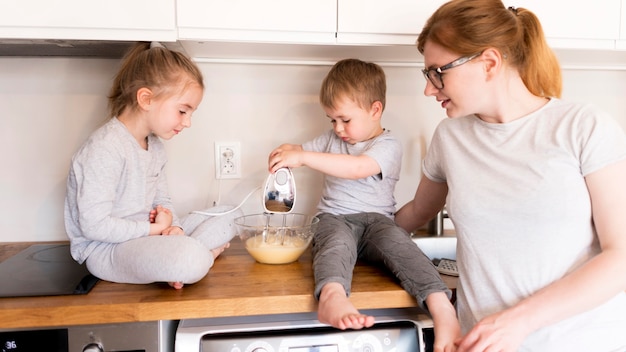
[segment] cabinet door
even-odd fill
[[[621,24],[620,26],[621,30],[620,35],[620,39],[617,43],[616,48],[619,50],[626,50],[626,0],[622,0],[621,9]]]
[[[537,15],[541,22],[545,33],[551,46],[556,48],[615,49],[615,42],[620,36],[620,14],[621,0],[604,0],[596,2],[588,2],[565,0],[504,0],[505,5],[527,8]]]
[[[338,4],[337,39],[338,43],[355,44],[400,44],[413,45],[426,21],[437,8],[448,0],[388,0],[383,2],[376,0],[339,0]]]
[[[336,28],[337,0],[317,0],[313,1],[299,0],[274,0],[270,1],[250,0],[177,0],[177,16],[180,40],[245,41],[270,42],[313,43],[334,43]]]
[[[18,1],[3,1],[0,5],[0,37],[5,38],[33,39],[124,40],[153,40],[172,41],[176,40],[175,7],[175,0],[118,0],[96,1],[72,0],[20,0]]]

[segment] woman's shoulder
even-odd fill
[[[563,116],[579,114],[593,114],[606,115],[606,113],[598,106],[591,103],[587,103],[556,98],[551,98],[549,102],[545,106],[544,111],[548,112],[552,112],[556,111]]]
[[[599,106],[589,103],[584,103],[554,98],[545,106],[544,113],[553,119],[558,120],[562,123],[580,127],[585,126],[590,126],[600,124],[608,124],[612,125],[617,123],[613,116]]]
[[[435,134],[441,134],[454,133],[457,131],[465,131],[470,128],[470,126],[481,121],[477,116],[472,114],[472,115],[450,118],[447,117],[442,119],[437,125],[435,129]]]

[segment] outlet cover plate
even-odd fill
[[[215,142],[214,151],[215,149],[215,175],[216,179],[236,179],[241,178],[241,150],[239,142]]]

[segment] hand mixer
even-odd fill
[[[295,181],[293,174],[289,168],[281,168],[274,173],[269,175],[264,185],[262,200],[263,201],[264,213],[268,215],[276,213],[283,214],[287,214],[291,212],[295,203],[296,188]],[[243,204],[259,187],[249,194],[246,197],[238,206],[230,210],[220,213],[213,213],[202,211],[192,211],[193,214],[199,214],[207,216],[218,216],[230,213],[240,208]]]
[[[266,181],[264,189],[263,205],[266,213],[279,213],[286,214],[291,212],[295,203],[296,189],[295,180],[293,174],[289,168],[280,168],[274,173],[269,175]]]
[[[283,227],[276,233],[280,237],[284,237],[284,229],[286,225],[286,215],[292,211],[295,203],[296,195],[296,189],[295,180],[292,171],[288,168],[281,168],[269,175],[265,183],[263,194],[263,205],[266,216],[266,226],[263,232],[263,241],[266,241],[269,230],[270,214],[283,214]]]

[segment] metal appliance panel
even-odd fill
[[[174,348],[174,338],[178,321],[159,321],[110,324],[73,326],[69,327],[41,328],[35,330],[21,329],[0,330],[0,351],[4,350],[14,352],[47,351],[54,352],[99,352],[110,351],[123,352],[127,351],[138,352],[172,352]]]
[[[432,351],[433,335],[432,320],[418,308],[396,309],[364,310],[363,313],[375,316],[376,324],[371,328],[359,330],[339,330],[320,323],[313,313],[267,315],[239,317],[181,320],[176,333],[175,352],[196,352],[200,351],[223,352],[384,352],[425,352]]]

